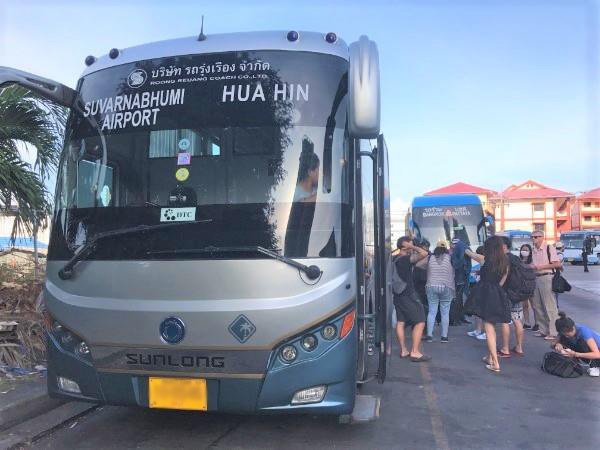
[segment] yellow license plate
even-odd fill
[[[149,404],[150,408],[156,408],[186,410],[199,410],[203,411],[207,410],[207,387],[205,379],[187,378],[173,378],[149,377]]]

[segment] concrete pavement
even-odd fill
[[[563,274],[568,281],[573,286],[594,294],[600,297],[600,265],[593,265],[588,266],[590,272],[585,273],[582,265],[574,265],[566,264]]]

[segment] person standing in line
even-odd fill
[[[428,304],[426,292],[427,272],[427,268],[428,258],[423,258],[415,264],[413,272],[413,278],[415,291],[425,309],[425,313],[427,314],[428,308]],[[426,251],[430,255],[429,249],[431,245],[427,239],[422,239],[422,240],[414,242],[416,246]]]
[[[475,316],[473,317],[475,325],[473,330],[467,333],[468,336],[474,337],[479,340],[487,340],[486,334],[483,327],[483,320],[479,317]],[[476,253],[483,256],[484,247],[480,246],[476,249]],[[479,283],[480,279],[480,275],[478,274],[475,276],[477,277],[476,282]],[[470,274],[470,269],[469,272]]]
[[[514,354],[514,355],[522,357],[524,356],[523,344],[524,340],[523,317],[523,302],[514,303],[511,301],[510,305],[511,317],[511,321],[514,327],[516,346],[509,350],[510,344],[510,323],[501,323],[502,346],[498,352],[498,356],[502,358],[507,358]],[[510,251],[510,247],[511,243],[508,237],[502,235],[503,244],[503,248],[509,260],[509,266],[512,267],[521,263],[520,258],[514,255]]]
[[[536,325],[535,315],[531,306],[531,299],[528,299],[522,302],[523,308],[523,316],[524,320],[523,327],[526,330],[536,331],[540,328]],[[520,248],[520,258],[522,263],[526,266],[531,267],[532,263],[532,249],[531,245],[527,244],[523,244]],[[530,309],[534,320],[533,319],[534,326],[532,327],[530,319]]]
[[[588,255],[592,254],[593,252],[592,239],[589,235],[584,238],[583,243],[582,252],[582,256],[584,268],[584,272],[589,272],[588,265]]]
[[[450,316],[450,306],[455,293],[455,288],[454,271],[452,267],[450,255],[445,241],[439,241],[436,246],[433,253],[433,257],[429,257],[427,268],[427,279],[426,290],[429,308],[427,319],[427,333],[426,342],[433,342],[433,331],[436,317],[439,307],[441,318],[441,343],[448,343],[448,332]]]
[[[396,331],[401,350],[401,358],[410,357],[411,361],[416,362],[425,362],[431,360],[431,357],[420,352],[419,347],[420,346],[426,319],[423,305],[418,298],[414,288],[413,273],[414,264],[428,256],[428,252],[414,245],[410,237],[405,236],[398,239],[397,244],[398,251],[394,263],[398,275],[404,282],[405,286],[400,294],[394,293],[394,304],[396,313],[397,321]],[[412,347],[409,352],[406,342],[405,331],[405,324],[412,325]]]
[[[467,249],[466,254],[481,264],[481,279],[473,292],[475,313],[484,321],[484,327],[487,338],[488,355],[483,357],[487,369],[493,372],[500,373],[500,367],[497,349],[497,340],[495,327],[497,323],[507,324],[511,321],[510,302],[503,287],[509,272],[509,260],[506,254],[504,242],[500,236],[494,236],[487,239],[484,245],[484,255],[480,255]]]
[[[558,310],[556,305],[556,301],[552,287],[552,272],[560,267],[560,263],[554,247],[544,242],[544,233],[541,231],[533,231],[532,236],[534,244],[532,251],[532,256],[533,268],[536,272],[536,286],[532,300],[532,304],[535,314],[536,321],[539,326],[539,330],[534,336],[542,337],[546,340],[552,340],[556,339],[557,334],[555,326],[555,322],[558,317]]]
[[[471,268],[470,259],[465,257],[465,244],[459,239],[453,239],[451,247],[451,263],[454,271],[455,289],[455,297],[452,302],[450,312],[450,325],[458,325],[471,323],[465,319],[463,308],[464,304],[464,296],[468,295],[469,279]]]
[[[554,246],[556,250],[558,259],[560,266],[558,270],[563,271],[564,251],[564,245],[563,243],[559,241]],[[559,307],[559,293],[555,293],[555,295],[557,306],[557,310]]]

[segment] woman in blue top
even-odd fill
[[[577,324],[563,312],[559,312],[559,318],[555,322],[556,328],[559,335],[559,339],[553,346],[555,350],[566,356],[573,358],[579,358],[585,360],[590,364],[590,369],[588,373],[592,376],[600,376],[600,334],[586,326],[581,324]]]

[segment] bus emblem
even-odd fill
[[[170,317],[162,321],[159,328],[160,335],[163,340],[167,343],[172,344],[177,344],[184,338],[185,334],[185,328],[184,324],[181,319],[174,317]]]
[[[138,88],[144,84],[147,79],[147,74],[145,70],[141,69],[136,69],[130,73],[127,79],[127,83],[130,88]]]
[[[255,333],[256,329],[254,325],[246,316],[242,314],[235,319],[228,327],[229,332],[241,343],[245,342]]]

